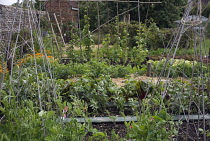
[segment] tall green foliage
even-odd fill
[[[146,20],[146,18],[150,19],[150,18],[154,19],[154,22],[160,27],[173,27],[174,25],[174,21],[179,19],[182,13],[183,9],[186,4],[187,0],[157,0],[163,3],[159,4],[153,4],[149,7],[151,8],[146,10],[148,10],[148,17],[145,17]]]
[[[112,16],[109,16],[110,10],[112,10],[108,7],[108,3],[110,2],[80,2],[79,4],[80,12],[79,10],[80,14],[81,24],[82,29],[85,25],[85,22],[84,15],[87,15],[90,19],[90,24],[91,22],[90,29],[92,30],[96,29],[98,26],[98,13],[99,11],[100,24],[102,24],[109,20],[109,18]],[[95,8],[98,7],[99,7],[99,9]]]
[[[187,0],[152,0],[155,2],[160,2],[162,3],[150,4],[140,4],[140,18],[143,23],[147,23],[147,19],[154,19],[154,22],[157,23],[158,27],[173,27],[174,25],[174,21],[179,19],[179,18],[182,14],[184,7],[187,3]],[[105,23],[105,22],[114,17],[118,14],[116,13],[122,13],[132,8],[137,6],[137,3],[131,3],[103,2],[99,2],[100,18],[101,24]],[[87,7],[88,11],[88,15],[90,15],[91,21],[91,29],[95,29],[98,25],[98,20],[96,15],[98,14],[97,8],[93,8],[91,7],[96,7],[97,2],[82,2],[80,7],[81,13],[80,13],[82,18],[85,14],[85,7]],[[130,11],[125,14],[130,14],[131,18],[131,21],[139,21],[138,9],[137,8],[135,9]],[[119,20],[122,21],[124,16],[125,15],[121,15],[120,17],[119,15]],[[149,2],[149,0],[141,0],[141,2]],[[82,24],[84,23],[83,21]]]

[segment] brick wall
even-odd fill
[[[56,16],[59,23],[65,23],[70,21],[73,22],[78,23],[79,19],[78,18],[78,6],[76,2],[70,1],[58,0],[60,1],[50,1],[46,2],[45,9],[46,7],[46,11],[48,11],[53,22],[55,22],[54,15],[53,16],[54,12]]]

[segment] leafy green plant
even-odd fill
[[[95,129],[93,130],[92,131],[92,136],[87,140],[90,141],[102,141],[100,140],[104,141],[108,141],[107,134],[103,132],[101,132],[96,129]]]
[[[68,122],[63,122],[65,118],[63,112],[59,114],[59,110],[62,112],[62,109],[68,105],[70,114],[72,117],[77,116],[82,116],[86,117],[84,110],[86,107],[85,103],[82,105],[80,100],[76,99],[71,103],[66,102],[62,102],[62,98],[55,99],[54,104],[55,102],[59,109],[57,111],[51,111],[41,110],[36,106],[34,101],[29,100],[22,100],[18,101],[15,96],[11,96],[11,103],[8,102],[9,97],[5,91],[1,90],[1,98],[0,103],[1,101],[0,110],[1,115],[0,132],[0,139],[5,140],[45,140],[49,141],[54,140],[84,140],[89,132],[93,132],[93,138],[100,136],[104,138],[107,138],[105,133],[94,131],[97,129],[92,128],[90,121],[83,123],[79,123],[73,118]],[[88,138],[92,138],[91,136]]]
[[[26,107],[22,107],[20,104],[20,108],[14,109],[14,107],[6,107],[4,114],[5,115],[5,119],[4,124],[1,124],[1,130],[0,132],[7,136],[10,140],[79,140],[84,138],[84,137],[87,133],[88,129],[86,129],[87,126],[83,124],[77,123],[77,121],[76,120],[72,120],[68,123],[56,122],[57,118],[54,111],[42,111],[38,112],[38,108],[34,107],[32,102],[30,101],[25,101]],[[6,104],[5,101],[4,104]]]
[[[149,103],[150,100],[149,99],[145,99],[142,104],[142,108],[143,108],[142,112],[138,118],[138,121],[136,122],[125,122],[125,124],[127,128],[127,139],[135,139],[139,141],[154,141],[156,140],[167,141],[171,139],[173,135],[177,134],[177,132],[175,128],[174,123],[173,121],[169,121],[173,118],[168,114],[166,109],[162,109],[158,111],[152,113],[150,107],[151,109],[151,105]]]
[[[150,83],[152,82],[140,80],[139,81],[131,79],[129,80],[127,80],[125,84],[122,88],[123,94],[126,98],[127,100],[132,97],[137,98],[139,99],[137,100],[141,100],[145,98],[146,98],[146,96],[153,94],[154,88],[154,84]]]
[[[71,101],[76,101],[71,97],[74,96],[78,98],[78,99],[83,100],[87,103],[88,103],[88,106],[93,109],[94,112],[101,111],[102,111],[106,108],[106,104],[109,100],[112,94],[109,89],[114,86],[115,86],[113,82],[111,81],[110,77],[105,75],[101,75],[100,77],[96,79],[88,76],[83,76],[82,78],[76,79],[78,80],[74,83],[70,83],[70,84],[65,87],[67,87],[65,91],[64,90],[62,94],[66,100],[69,96]]]
[[[110,34],[106,34],[106,36],[103,41],[102,43],[103,47],[101,50],[102,54],[103,54],[103,58],[107,58],[106,57],[108,58],[110,55],[109,56],[110,52],[110,45],[111,39]]]

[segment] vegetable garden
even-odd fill
[[[127,6],[126,10],[120,14],[118,10],[116,16],[100,25],[100,18],[96,29],[91,31],[90,15],[88,15],[88,6],[99,6],[107,2],[79,2],[84,14],[81,20],[83,27],[76,28],[74,23],[59,24],[50,22],[48,16],[41,19],[38,27],[27,29],[20,29],[18,33],[14,33],[8,39],[8,43],[1,42],[0,89],[0,140],[44,140],[49,141],[54,140],[83,141],[155,141],[160,140],[195,141],[205,141],[210,140],[210,106],[209,52],[209,40],[204,30],[197,29],[201,24],[196,21],[187,21],[186,17],[190,15],[192,10],[197,11],[197,16],[201,16],[201,1],[188,3],[183,14],[181,23],[176,28],[161,28],[152,20],[141,22],[140,8],[144,5],[137,2],[136,7]],[[139,21],[123,22],[122,17],[136,8]],[[152,74],[148,77],[147,63],[152,63]],[[34,9],[28,0],[29,10]],[[36,18],[29,11],[31,19]],[[117,9],[120,2],[115,2]],[[98,7],[98,17],[100,17],[100,12]],[[46,30],[48,35],[42,35]],[[68,35],[68,41],[63,39]],[[209,26],[207,22],[205,29]]]

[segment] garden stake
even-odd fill
[[[150,63],[149,61],[147,64],[147,76],[150,77],[151,77],[152,65],[151,61]]]

